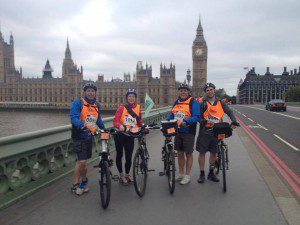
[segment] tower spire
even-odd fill
[[[71,59],[71,50],[70,52],[68,37],[67,39],[67,45],[65,53],[65,59]]]

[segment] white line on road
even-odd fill
[[[261,127],[262,128],[267,131],[268,129],[261,125],[257,123],[257,125]]]
[[[273,134],[273,135],[286,144],[292,148],[296,151],[299,151],[299,149],[289,143],[277,135],[275,134]]]
[[[245,114],[241,114],[245,117],[247,116]]]
[[[247,119],[250,120],[252,122],[253,122],[255,121],[250,118]]]
[[[296,117],[284,114],[276,112],[267,111],[267,110],[254,107],[243,105],[246,107],[247,107],[259,110],[271,113],[277,114],[288,117],[295,119],[300,120],[300,118],[298,117]]]

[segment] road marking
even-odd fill
[[[298,196],[300,196],[300,187],[298,186],[300,183],[300,177],[291,170],[274,152],[260,139],[243,123],[241,119],[237,118],[242,127],[245,131],[252,139],[262,151],[282,176],[289,184]]]
[[[254,125],[248,125],[249,128],[261,128],[261,127]]]
[[[261,127],[262,128],[267,131],[268,129],[257,123],[257,125]]]
[[[245,114],[241,114],[245,117],[247,116]]]
[[[292,148],[296,151],[299,151],[299,149],[294,146],[283,139],[277,135],[275,134],[273,134],[273,135],[286,144]]]
[[[267,112],[276,114],[288,117],[295,119],[300,120],[300,118],[298,117],[296,117],[284,114],[276,112],[273,112],[258,108],[244,105],[243,106],[255,109]]]
[[[252,122],[253,122],[255,121],[250,118],[247,119],[250,120]]]

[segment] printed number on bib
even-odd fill
[[[137,123],[135,118],[134,118],[130,115],[125,115],[124,124],[125,126],[129,126],[134,127]]]
[[[174,119],[175,119],[181,122],[183,122],[184,118],[185,118],[185,114],[183,112],[179,111],[176,113],[175,112]]]
[[[87,115],[86,118],[85,122],[85,126],[92,127],[94,127],[96,125],[97,117],[93,115]]]
[[[209,114],[208,117],[208,123],[215,124],[213,123],[218,123],[221,121],[219,119]]]

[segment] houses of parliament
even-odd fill
[[[52,107],[64,109],[69,108],[73,100],[82,96],[82,88],[83,84],[90,81],[83,80],[83,67],[78,67],[73,61],[68,39],[66,45],[65,54],[62,65],[62,78],[54,78],[52,75],[53,70],[48,59],[43,70],[43,76],[40,78],[24,78],[22,74],[22,68],[18,69],[15,68],[14,46],[14,39],[11,33],[9,43],[5,41],[0,30],[0,103],[18,103],[16,104],[28,103],[46,104]],[[125,94],[127,89],[132,88],[136,89],[138,93],[138,97],[137,101],[144,107],[144,99],[147,92],[155,103],[155,107],[160,107],[172,105],[178,94],[177,89],[179,82],[175,81],[176,67],[172,63],[168,66],[161,64],[159,78],[152,75],[152,66],[147,64],[145,66],[139,61],[136,66],[136,73],[132,76],[125,73],[123,79],[117,78],[110,81],[104,81],[104,75],[98,75],[98,79],[94,82],[98,86],[97,98],[101,103],[101,108],[109,110],[115,109],[121,104],[125,103]],[[206,83],[207,71],[207,47],[203,32],[200,19],[196,32],[196,36],[192,44],[192,57],[193,61],[192,78],[192,93],[196,98],[202,94],[203,85]],[[187,79],[190,83],[191,77],[189,69],[187,72]]]

